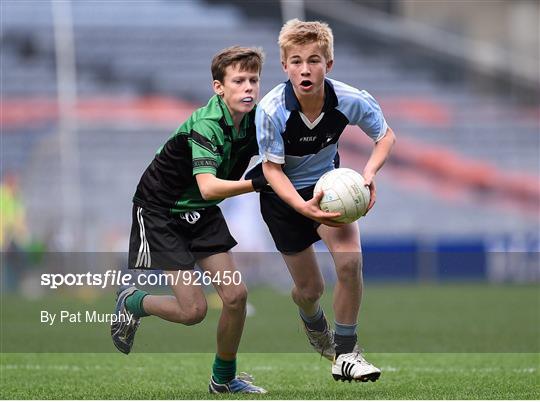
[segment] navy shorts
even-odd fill
[[[261,214],[269,229],[277,249],[284,254],[294,254],[302,251],[321,239],[316,230],[320,224],[300,214],[280,198],[273,190],[272,192],[260,192],[260,202]],[[313,196],[314,186],[310,186],[297,191],[304,200],[310,200]]]

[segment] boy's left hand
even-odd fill
[[[370,200],[368,206],[368,207],[364,216],[369,212],[374,205],[376,201],[376,187],[374,177],[375,176],[367,175],[363,177],[365,181],[365,186],[369,188],[370,194]]]

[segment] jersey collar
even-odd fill
[[[214,95],[217,99],[218,104],[221,109],[225,122],[229,127],[233,127],[234,123],[231,115],[229,111],[227,106],[220,96],[216,95]],[[240,129],[243,130],[247,129],[250,125],[250,121],[251,119],[249,117],[253,112],[255,109],[248,113],[243,117],[243,118],[240,125]]]
[[[333,87],[332,83],[327,79],[325,79],[324,87],[325,91],[325,97],[322,112],[326,112],[333,109],[338,106],[338,100]],[[292,111],[300,111],[301,109],[300,104],[296,96],[291,82],[288,80],[285,84],[285,103],[287,110]]]
[[[231,116],[227,106],[224,102],[220,96],[216,95],[215,96],[217,99],[218,104],[221,109],[223,117],[224,117],[225,121],[228,126],[232,126],[235,124],[234,123]]]

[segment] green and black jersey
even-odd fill
[[[177,213],[206,208],[217,204],[223,200],[203,200],[194,176],[200,173],[210,173],[221,179],[236,180],[241,178],[252,156],[258,154],[254,121],[255,109],[246,115],[242,121],[239,132],[235,129],[232,118],[225,103],[216,95],[211,98],[206,106],[195,111],[173,134],[157,152],[155,157],[142,176],[133,199],[134,203],[148,209]]]

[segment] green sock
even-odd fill
[[[148,295],[148,293],[144,291],[140,290],[136,290],[134,293],[127,297],[125,301],[125,305],[126,309],[130,312],[136,317],[143,317],[151,315],[146,313],[143,308],[143,301],[144,297]]]
[[[212,373],[214,378],[217,383],[223,384],[227,383],[235,378],[236,370],[236,359],[230,361],[224,360],[220,358],[216,355],[214,360]]]

